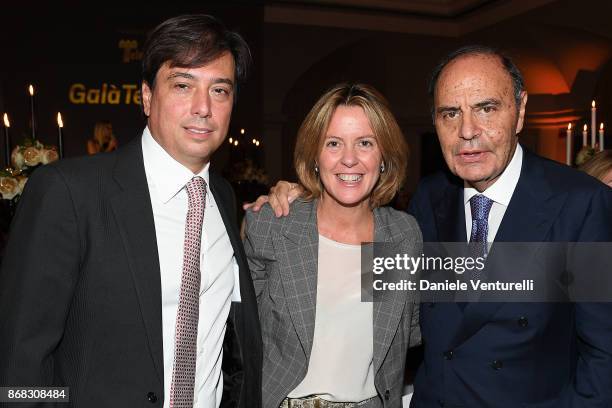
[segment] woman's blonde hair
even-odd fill
[[[604,176],[612,169],[612,150],[605,150],[596,154],[579,167],[579,171],[580,170],[602,181],[604,180]]]
[[[304,120],[298,132],[294,155],[294,165],[299,181],[305,190],[304,199],[308,200],[321,197],[323,187],[318,176],[315,171],[316,162],[321,152],[326,133],[333,114],[338,106],[356,106],[362,108],[369,122],[380,149],[385,171],[380,173],[380,177],[370,196],[370,207],[375,208],[386,204],[391,201],[404,182],[407,164],[408,148],[401,130],[391,111],[387,100],[372,86],[364,84],[352,84],[344,83],[335,86],[319,98]]]
[[[112,139],[112,123],[106,120],[102,120],[95,123],[94,128],[94,139],[100,143],[106,143]]]

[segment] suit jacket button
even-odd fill
[[[518,323],[520,327],[524,327],[523,328],[528,326],[528,320],[525,316],[521,316],[518,320]]]
[[[158,399],[155,393],[154,392],[150,392],[147,394],[147,398],[149,402],[153,403],[157,402]]]
[[[384,395],[385,400],[389,400],[390,398],[390,391],[388,390],[385,391],[385,397]]]
[[[444,359],[449,360],[451,360],[452,359],[454,354],[452,350],[450,350],[443,353],[443,355]]]
[[[500,370],[503,366],[503,362],[499,360],[495,360],[491,363],[491,367],[496,370]]]

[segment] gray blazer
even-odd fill
[[[297,200],[292,204],[289,216],[277,219],[268,204],[257,213],[248,212],[246,216],[246,236],[244,245],[254,284],[260,316],[264,349],[263,374],[263,408],[277,408],[285,397],[304,379],[307,372],[314,334],[318,259],[318,234],[316,212],[316,200],[308,202]],[[418,300],[415,292],[402,291],[384,292],[383,301],[375,301],[373,310],[374,348],[373,358],[376,388],[380,399],[367,407],[401,407],[401,401],[407,349],[420,343],[421,337],[418,322]],[[374,210],[375,242],[395,243],[398,251],[416,256],[420,255],[422,244],[422,235],[415,219],[406,213],[383,207]]]

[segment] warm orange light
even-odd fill
[[[59,128],[63,128],[64,124],[63,126],[62,116],[61,118],[61,113],[58,112],[57,117],[57,121]]]
[[[29,85],[29,88],[28,88],[30,96],[33,96],[34,94],[34,87],[31,85]]]
[[[3,118],[4,122],[4,126],[7,128],[11,127],[10,126],[10,124],[7,113],[4,113]]]
[[[572,126],[572,125],[570,122],[568,125],[568,130],[571,130]]]

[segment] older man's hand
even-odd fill
[[[263,204],[267,202],[271,205],[276,217],[285,216],[289,215],[289,205],[303,193],[303,189],[299,184],[281,180],[274,186],[270,190],[269,195],[259,196],[255,202],[246,203],[242,206],[244,210],[250,209],[256,212],[260,210]]]

